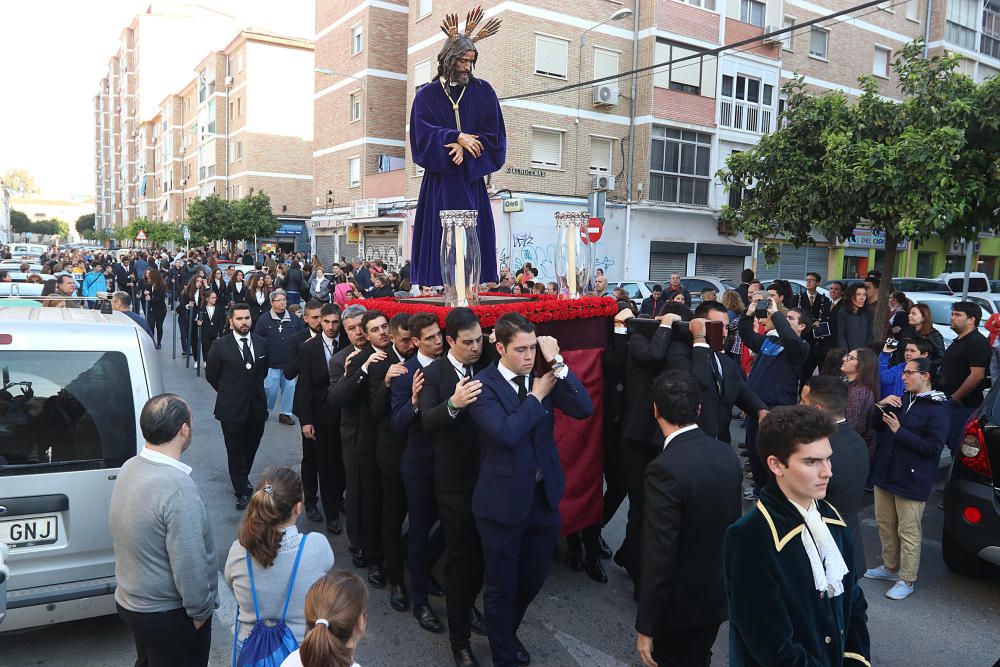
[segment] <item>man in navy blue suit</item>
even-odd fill
[[[553,434],[555,406],[572,418],[583,419],[593,414],[593,404],[585,388],[564,363],[556,339],[546,336],[536,337],[534,325],[519,313],[507,313],[499,319],[494,330],[500,362],[475,375],[483,387],[479,398],[468,407],[481,438],[481,466],[472,506],[481,538],[485,561],[484,594],[485,617],[494,666],[501,667],[530,664],[530,656],[516,634],[527,608],[541,588],[547,576],[561,525],[559,505],[566,484]],[[535,378],[532,373],[539,350],[548,368],[544,374]]]
[[[392,378],[390,386],[391,396],[390,427],[397,437],[402,436],[405,442],[400,468],[405,489],[409,513],[409,522],[407,554],[412,590],[413,613],[421,627],[431,632],[440,633],[444,628],[429,602],[428,593],[431,587],[430,571],[444,551],[444,536],[440,527],[432,533],[431,529],[439,517],[434,487],[434,444],[423,432],[419,418],[419,394],[424,382],[423,370],[443,353],[443,335],[436,316],[429,313],[418,313],[409,318],[407,329],[417,349],[416,355],[403,362],[408,373]]]

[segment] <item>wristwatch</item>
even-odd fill
[[[562,355],[557,353],[550,362],[549,362],[551,366],[563,365],[564,361]]]

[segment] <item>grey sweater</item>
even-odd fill
[[[205,506],[195,483],[186,473],[172,466],[137,456],[123,464],[113,491],[110,508],[110,527],[116,559],[115,571],[117,582],[116,601],[127,610],[142,613],[153,613],[183,608],[191,619],[202,620],[211,617],[218,604],[216,558]]]
[[[285,529],[275,562],[266,568],[254,560],[254,579],[261,620],[269,619],[274,620],[280,619],[292,570],[300,542],[305,536],[299,533],[296,526]],[[311,533],[306,541],[299,564],[285,621],[298,642],[302,643],[305,632],[305,618],[304,611],[305,597],[311,585],[326,574],[334,566],[334,555],[327,539],[322,533]],[[233,591],[235,598],[239,604],[239,639],[244,640],[249,634],[256,620],[246,559],[246,550],[237,540],[231,545],[224,572],[225,581]]]

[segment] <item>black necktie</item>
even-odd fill
[[[473,373],[472,366],[470,365],[464,365],[464,377],[470,379],[472,378]]]
[[[516,381],[518,385],[518,397],[520,401],[524,401],[528,395],[528,378],[525,376],[517,376]]]
[[[720,397],[723,393],[723,383],[722,376],[717,365],[718,361],[713,351],[709,355],[709,365],[716,385],[717,393]]]
[[[253,367],[253,357],[249,345],[247,338],[241,338],[242,348],[242,353],[244,360],[248,367]]]

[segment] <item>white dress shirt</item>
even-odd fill
[[[664,451],[668,445],[679,435],[683,433],[691,431],[699,427],[697,424],[691,424],[681,428],[674,432],[669,435],[664,439],[663,447]]]
[[[190,476],[192,468],[180,461],[164,454],[163,453],[152,449],[147,446],[142,449],[139,456],[156,463],[168,465],[177,469]]]
[[[252,336],[249,332],[246,336],[241,336],[234,331],[232,335],[236,340],[238,349],[242,355],[243,346],[242,345],[242,340],[246,338],[250,349],[251,357],[256,359],[254,348],[252,340]]]

